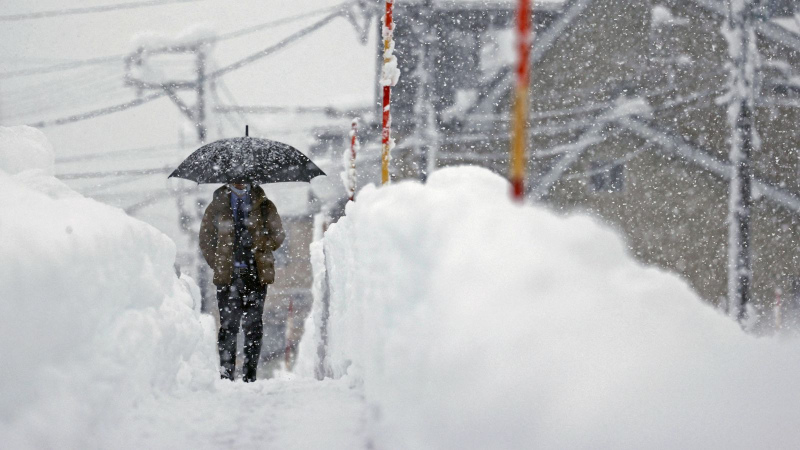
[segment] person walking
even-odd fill
[[[280,217],[273,202],[269,200],[260,186],[241,183],[225,184],[215,191],[211,202],[204,213],[199,234],[199,243],[204,258],[214,272],[213,282],[217,288],[217,300],[220,317],[220,326],[218,338],[221,378],[233,380],[237,353],[237,336],[241,324],[244,334],[243,382],[255,381],[260,356],[263,333],[263,315],[267,286],[275,281],[274,258],[272,252],[278,249],[284,241],[285,236]]]

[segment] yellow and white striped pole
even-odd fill
[[[527,130],[529,86],[530,74],[530,53],[532,40],[531,29],[531,23],[532,7],[531,0],[519,0],[517,12],[517,37],[516,41],[517,51],[516,79],[512,112],[510,170],[510,178],[512,186],[512,197],[521,202],[524,198],[524,182],[526,174],[527,157],[526,159],[528,135]]]

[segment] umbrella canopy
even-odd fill
[[[312,161],[296,149],[286,144],[266,139],[249,137],[238,137],[219,140],[201,147],[184,160],[169,176],[181,178],[201,183],[246,183],[261,184],[283,182],[307,182],[316,176],[325,175]]]

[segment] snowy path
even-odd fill
[[[366,430],[365,404],[358,390],[351,389],[344,380],[274,379],[247,384],[218,381],[212,391],[187,392],[166,398],[148,400],[131,411],[121,430],[114,434],[115,442],[106,443],[115,448],[157,448],[227,449],[231,448],[298,449],[360,449],[369,448]]]

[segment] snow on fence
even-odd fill
[[[365,187],[343,217],[314,244],[315,301],[301,346],[297,370],[306,374],[349,378],[354,385],[361,385],[374,411],[375,447],[387,449],[416,448],[794,448],[800,436],[800,388],[795,379],[800,370],[799,342],[755,338],[742,332],[737,324],[702,302],[678,277],[634,263],[617,234],[584,216],[561,217],[540,207],[518,206],[508,196],[509,183],[482,168],[446,168],[432,174],[425,185],[409,180],[385,188]]]

